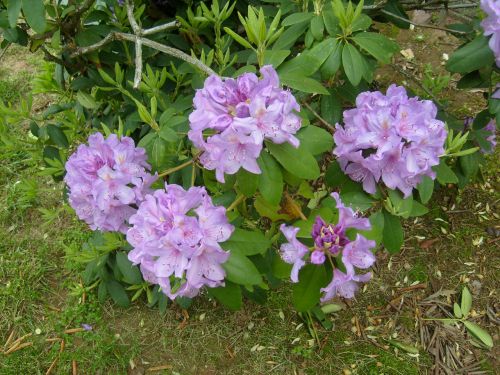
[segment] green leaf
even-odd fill
[[[122,307],[127,307],[130,305],[130,301],[128,296],[125,290],[122,285],[118,282],[114,280],[110,280],[106,282],[106,287],[109,294],[116,304]]]
[[[308,21],[312,19],[314,15],[313,13],[293,13],[285,18],[284,20],[283,18],[282,25],[284,26],[288,26]]]
[[[268,202],[274,205],[278,205],[281,201],[283,189],[283,178],[281,170],[278,164],[270,154],[266,152],[262,152],[258,160],[257,160],[262,172],[259,181],[259,190],[263,198]]]
[[[27,22],[34,31],[38,33],[44,33],[46,26],[46,22],[44,1],[40,0],[22,0],[22,9]]]
[[[226,307],[231,310],[234,311],[241,309],[242,303],[242,295],[240,286],[230,282],[226,281],[224,287],[212,288],[208,289],[209,294],[213,295],[214,297]]]
[[[429,209],[417,201],[413,200],[413,202],[411,210],[409,217],[413,217],[422,216],[428,213],[429,211]]]
[[[98,291],[98,299],[100,303],[104,303],[106,299],[106,297],[108,293],[107,288],[105,283],[101,281],[99,284]]]
[[[481,157],[480,153],[475,153],[471,154],[460,157],[459,160],[460,166],[462,170],[467,178],[473,178],[477,173],[479,169],[479,166]]]
[[[424,176],[421,181],[419,185],[418,183],[417,189],[419,193],[421,202],[424,204],[428,203],[431,197],[432,197],[434,186],[434,181],[428,176]]]
[[[250,256],[258,254],[262,254],[271,247],[271,243],[260,231],[252,231],[236,228],[229,239],[221,244],[222,248],[233,253],[246,256]]]
[[[151,164],[152,168],[157,171],[163,168],[166,152],[166,141],[159,136],[156,136],[154,139],[152,144],[150,157],[148,159]]]
[[[338,29],[339,23],[332,10],[327,10],[322,12],[324,24],[327,31],[330,36],[336,37],[338,33]]]
[[[363,61],[363,57],[355,47],[351,44],[348,44],[343,47],[342,56],[342,64],[345,73],[347,77],[351,84],[355,86],[359,84],[363,75],[365,65]]]
[[[62,148],[68,148],[69,146],[69,142],[65,134],[61,129],[60,127],[51,124],[46,126],[46,129],[49,136],[52,141],[58,146]]]
[[[471,309],[472,305],[472,296],[470,292],[467,287],[464,287],[462,291],[461,301],[461,305],[460,307],[463,314],[466,318],[469,313]]]
[[[229,35],[236,41],[244,47],[250,49],[252,49],[252,45],[245,39],[229,28],[228,27],[224,27],[224,31]]]
[[[307,28],[309,24],[307,21],[304,21],[293,25],[285,30],[273,45],[273,50],[286,50],[291,48],[297,40],[297,39],[301,37]]]
[[[482,328],[476,324],[466,320],[463,322],[468,331],[476,337],[484,344],[488,347],[491,348],[493,347],[493,340],[489,333]]]
[[[299,73],[295,73],[291,74],[286,74],[280,75],[281,80],[283,84],[287,86],[296,90],[308,93],[315,94],[329,95],[329,93],[324,87],[321,83],[315,80],[304,76]]]
[[[456,318],[461,319],[463,315],[462,311],[459,305],[455,302],[453,306],[453,308],[454,314]]]
[[[339,99],[336,95],[332,95],[328,96],[322,96],[320,106],[321,104],[321,115],[323,119],[324,119],[333,126],[340,121],[342,114],[342,110],[341,103]]]
[[[257,212],[260,216],[269,218],[271,221],[288,220],[289,216],[283,213],[280,213],[281,209],[281,206],[277,204],[275,206],[266,200],[260,195],[254,200],[254,206]]]
[[[411,195],[405,199],[400,192],[396,190],[388,190],[388,195],[392,205],[394,215],[400,216],[406,219],[406,218],[410,217],[413,205],[413,196]]]
[[[158,131],[158,136],[167,142],[175,142],[180,139],[177,133],[177,132],[168,126],[166,125],[165,125],[161,127],[159,133]]]
[[[383,63],[389,63],[393,54],[399,50],[398,45],[394,42],[390,40],[382,34],[370,32],[362,32],[353,36],[353,40],[364,50]]]
[[[131,285],[141,284],[143,281],[141,273],[136,265],[135,267],[124,252],[116,252],[116,259],[117,265],[120,271],[124,277],[124,281]]]
[[[311,20],[311,27],[310,29],[314,38],[314,39],[319,40],[323,39],[324,26],[323,19],[321,16],[314,16]]]
[[[249,197],[253,196],[257,189],[259,184],[260,175],[251,173],[241,168],[237,173],[237,182],[239,190],[246,196]]]
[[[290,55],[291,51],[289,50],[267,50],[265,51],[264,60],[264,64],[267,65],[271,65],[275,68],[276,68],[281,65],[286,58]]]
[[[448,183],[454,183],[452,184],[458,183],[458,179],[457,177],[450,167],[446,164],[445,160],[441,160],[440,164],[438,166],[434,166],[433,169],[436,173],[438,182],[442,185],[444,185]]]
[[[333,148],[333,137],[330,133],[323,129],[315,126],[310,125],[303,129],[298,132],[297,137],[300,141],[300,145],[307,150],[313,155],[318,155],[328,151],[329,153]]]
[[[259,272],[253,263],[245,256],[241,254],[236,252],[232,252],[229,257],[227,261],[222,265],[226,272],[226,279],[234,283],[242,285],[257,285],[262,283],[262,278]]]
[[[352,24],[351,26],[352,28],[352,32],[360,31],[368,29],[372,23],[372,19],[370,17],[365,14],[361,14]]]
[[[404,234],[400,219],[396,216],[395,216],[384,210],[383,212],[384,216],[383,242],[386,249],[392,254],[398,252],[403,244],[404,238]]]
[[[279,144],[275,144],[268,141],[266,144],[269,151],[286,170],[292,174],[300,178],[312,180],[317,179],[321,173],[317,162],[313,155],[305,148],[300,146],[296,149],[287,143]]]
[[[319,303],[321,293],[320,289],[326,285],[328,281],[326,271],[324,266],[320,266],[309,264],[300,270],[298,283],[294,283],[292,287],[292,300],[294,306],[298,312],[305,312],[310,310],[317,304]]]
[[[98,105],[94,98],[89,94],[82,91],[78,91],[76,95],[77,100],[84,108],[91,109],[95,109],[99,106]]]
[[[20,13],[22,4],[22,0],[8,0],[7,3],[8,19],[10,27],[12,28],[16,27],[18,17],[19,18]]]
[[[369,218],[372,227],[371,230],[362,232],[363,236],[368,239],[373,240],[379,245],[383,240],[384,220],[384,213],[380,210],[371,215]]]
[[[456,73],[468,73],[486,66],[490,66],[494,61],[494,57],[493,53],[489,47],[488,42],[489,39],[483,35],[480,35],[473,40],[455,51],[450,57],[446,64],[446,69],[451,72]]]
[[[355,210],[363,211],[368,209],[373,206],[374,201],[371,197],[366,194],[362,192],[348,192],[341,194],[341,198],[343,202],[346,206],[349,205]]]

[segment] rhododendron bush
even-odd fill
[[[60,99],[41,113],[31,113],[31,102],[26,100],[19,114],[4,104],[1,109],[2,125],[29,120],[30,129],[45,163],[42,173],[65,183],[64,200],[94,233],[75,258],[85,264],[84,282],[97,288],[100,300],[109,296],[122,307],[145,295],[149,305],[165,309],[171,301],[186,307],[194,297],[205,295],[232,309],[239,309],[246,298],[264,302],[266,294],[290,280],[294,308],[305,313],[336,298],[353,299],[361,286],[377,276],[370,268],[376,263],[376,251],[399,252],[404,242],[403,220],[425,215],[434,191],[456,183],[460,188],[480,177],[484,155],[494,153],[497,117],[500,113],[498,78],[500,10],[499,1],[482,0],[477,21],[447,26],[447,30],[464,42],[446,61],[446,69],[457,74],[457,89],[484,91],[484,110],[467,119],[448,111],[447,105],[428,90],[415,91],[399,82],[388,82],[380,87],[374,78],[377,67],[391,63],[400,46],[378,31],[383,22],[409,29],[407,2],[267,1],[249,3],[245,1],[179,2],[175,15],[164,3],[139,0],[54,2],[12,0],[1,4],[0,19],[4,48],[13,42],[40,50],[51,63],[43,83],[45,89]]]

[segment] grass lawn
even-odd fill
[[[473,296],[471,320],[485,329],[498,341],[498,299],[500,183],[499,153],[490,157],[488,166],[484,170],[484,182],[473,185],[462,191],[451,189],[438,191],[429,215],[405,223],[407,235],[403,252],[394,256],[379,250],[374,280],[366,285],[355,301],[342,303],[343,310],[327,316],[334,325],[330,331],[315,323],[319,344],[310,333],[310,327],[292,308],[289,284],[284,284],[271,294],[265,306],[248,302],[240,312],[230,312],[205,296],[198,297],[187,311],[171,305],[162,316],[157,308],[149,309],[142,297],[126,310],[110,303],[99,304],[96,291],[80,281],[82,266],[67,255],[79,250],[91,233],[64,202],[61,184],[39,176],[41,161],[32,159],[29,150],[36,147],[25,128],[10,128],[11,146],[0,141],[0,350],[7,350],[18,337],[21,345],[8,354],[0,354],[0,374],[55,374],[145,374],[398,374],[405,375],[434,373],[435,359],[457,356],[459,362],[475,371],[493,374],[498,365],[498,349],[487,350],[475,347],[463,327],[444,327],[441,322],[422,320],[424,314],[449,312],[466,284]],[[11,47],[4,56],[0,68],[0,97],[5,101],[15,101],[31,91],[33,79],[42,66],[39,56],[26,55],[20,48]],[[463,103],[451,98],[458,111],[466,112],[476,105],[472,95]],[[426,52],[415,46],[415,54]],[[383,69],[381,79],[388,73]]]

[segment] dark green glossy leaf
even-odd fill
[[[488,38],[482,35],[480,35],[472,41],[461,47],[452,54],[446,64],[446,68],[451,72],[458,73],[468,73],[481,68],[490,65],[494,62],[494,55],[488,45]]]
[[[226,279],[237,284],[244,285],[257,285],[262,282],[262,278],[259,272],[253,263],[245,256],[237,252],[233,252],[235,253],[231,253],[229,259],[222,265],[226,272]]]
[[[242,305],[242,295],[240,286],[230,282],[226,281],[224,287],[212,288],[208,289],[209,294],[213,295],[216,299],[229,309],[235,311],[240,309]]]
[[[448,183],[455,183],[459,182],[457,177],[450,167],[446,164],[445,160],[441,160],[440,164],[438,166],[434,166],[433,169],[436,173],[438,182],[442,185],[444,185]]]
[[[298,132],[297,137],[300,141],[302,147],[309,151],[313,155],[317,155],[321,154],[325,152],[331,152],[333,145],[333,137],[330,133],[323,129],[315,126],[310,125],[303,129]]]
[[[269,151],[284,168],[292,174],[300,178],[312,180],[318,178],[320,174],[320,170],[317,162],[313,155],[309,151],[303,147],[295,148],[287,143],[279,144],[268,142],[266,144]]]
[[[259,190],[263,198],[268,202],[274,205],[278,205],[281,201],[283,189],[283,178],[281,170],[278,164],[270,154],[266,152],[262,152],[258,160],[257,160],[262,172],[259,181]]]
[[[292,298],[293,304],[297,311],[304,312],[311,310],[315,305],[319,303],[321,293],[320,289],[326,285],[328,281],[327,275],[324,265],[317,266],[317,265],[308,264],[299,271],[299,282],[293,284],[292,289],[293,293]]]
[[[424,204],[428,203],[430,199],[432,196],[434,188],[434,182],[430,177],[426,176],[424,176],[421,181],[419,185],[418,183],[417,189],[419,192],[421,202]]]
[[[404,234],[400,219],[384,210],[383,212],[384,218],[383,241],[384,246],[390,253],[394,253],[398,252],[403,244],[404,238]]]
[[[114,280],[110,280],[106,282],[106,287],[109,294],[116,304],[122,307],[127,307],[130,305],[130,301],[128,296],[123,286],[118,282]]]
[[[240,228],[236,228],[229,239],[220,245],[225,249],[225,250],[242,255],[246,256],[250,256],[258,254],[262,254],[271,247],[271,243],[261,232],[257,231],[253,231],[245,230]]]
[[[238,188],[245,196],[250,197],[254,195],[259,185],[260,175],[251,173],[241,168],[237,173],[237,180]]]
[[[47,125],[46,129],[49,136],[52,141],[58,146],[64,148],[68,148],[69,146],[69,142],[66,136],[59,126],[49,124],[51,125]]]
[[[35,32],[40,33],[44,32],[46,27],[46,22],[44,1],[38,0],[22,0],[22,9],[25,16],[27,22],[30,26]]]
[[[121,252],[116,252],[116,259],[117,265],[120,271],[124,277],[124,281],[130,284],[136,285],[137,284],[141,284],[143,281],[141,274],[137,266],[134,266],[125,253]]]
[[[356,48],[352,44],[348,44],[343,47],[342,56],[342,64],[345,73],[347,77],[351,84],[355,86],[359,84],[363,75],[365,67],[362,56]]]
[[[372,32],[362,32],[354,35],[353,40],[364,50],[383,63],[389,63],[393,54],[399,50],[399,48],[397,44],[381,34]]]

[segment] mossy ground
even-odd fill
[[[292,306],[289,285],[284,285],[271,294],[265,306],[248,302],[240,312],[229,312],[207,298],[197,298],[186,315],[179,307],[171,306],[163,316],[140,300],[128,309],[98,303],[95,291],[84,291],[80,278],[81,267],[65,260],[65,247],[79,247],[89,237],[89,230],[64,208],[60,184],[36,176],[37,169],[27,152],[3,154],[0,160],[0,348],[14,330],[14,338],[33,333],[26,341],[32,345],[8,355],[0,354],[0,374],[43,374],[56,361],[52,373],[69,374],[75,365],[79,374],[140,374],[158,367],[156,374],[262,374],[421,374],[430,373],[434,359],[420,346],[414,303],[441,289],[453,291],[449,301],[454,301],[465,284],[473,291],[474,321],[486,329],[498,340],[498,327],[486,318],[486,308],[497,300],[499,253],[499,238],[488,235],[485,229],[498,226],[500,180],[498,154],[491,156],[485,171],[485,183],[470,186],[463,191],[444,190],[437,193],[430,213],[425,218],[406,222],[406,240],[404,250],[395,256],[379,251],[374,280],[344,310],[329,316],[334,328],[328,331],[316,324],[320,348]],[[0,95],[3,100],[16,101],[17,94],[26,95],[39,60],[28,60],[21,50],[13,48],[4,55],[0,72]],[[483,368],[493,370],[498,352],[471,348],[486,361]],[[419,348],[419,355],[411,355],[389,343],[390,339]],[[468,96],[456,110],[477,109],[475,96]],[[90,324],[93,330],[64,334],[67,329],[80,328],[83,324]],[[13,139],[26,140],[25,129],[13,129]],[[63,351],[59,342],[46,342],[52,336],[65,339]],[[424,288],[400,292],[415,283],[422,284]],[[31,189],[19,181],[30,181],[37,186]],[[48,215],[56,210],[58,214],[47,224]],[[28,62],[16,68],[15,61]],[[453,96],[451,103],[459,101]]]

